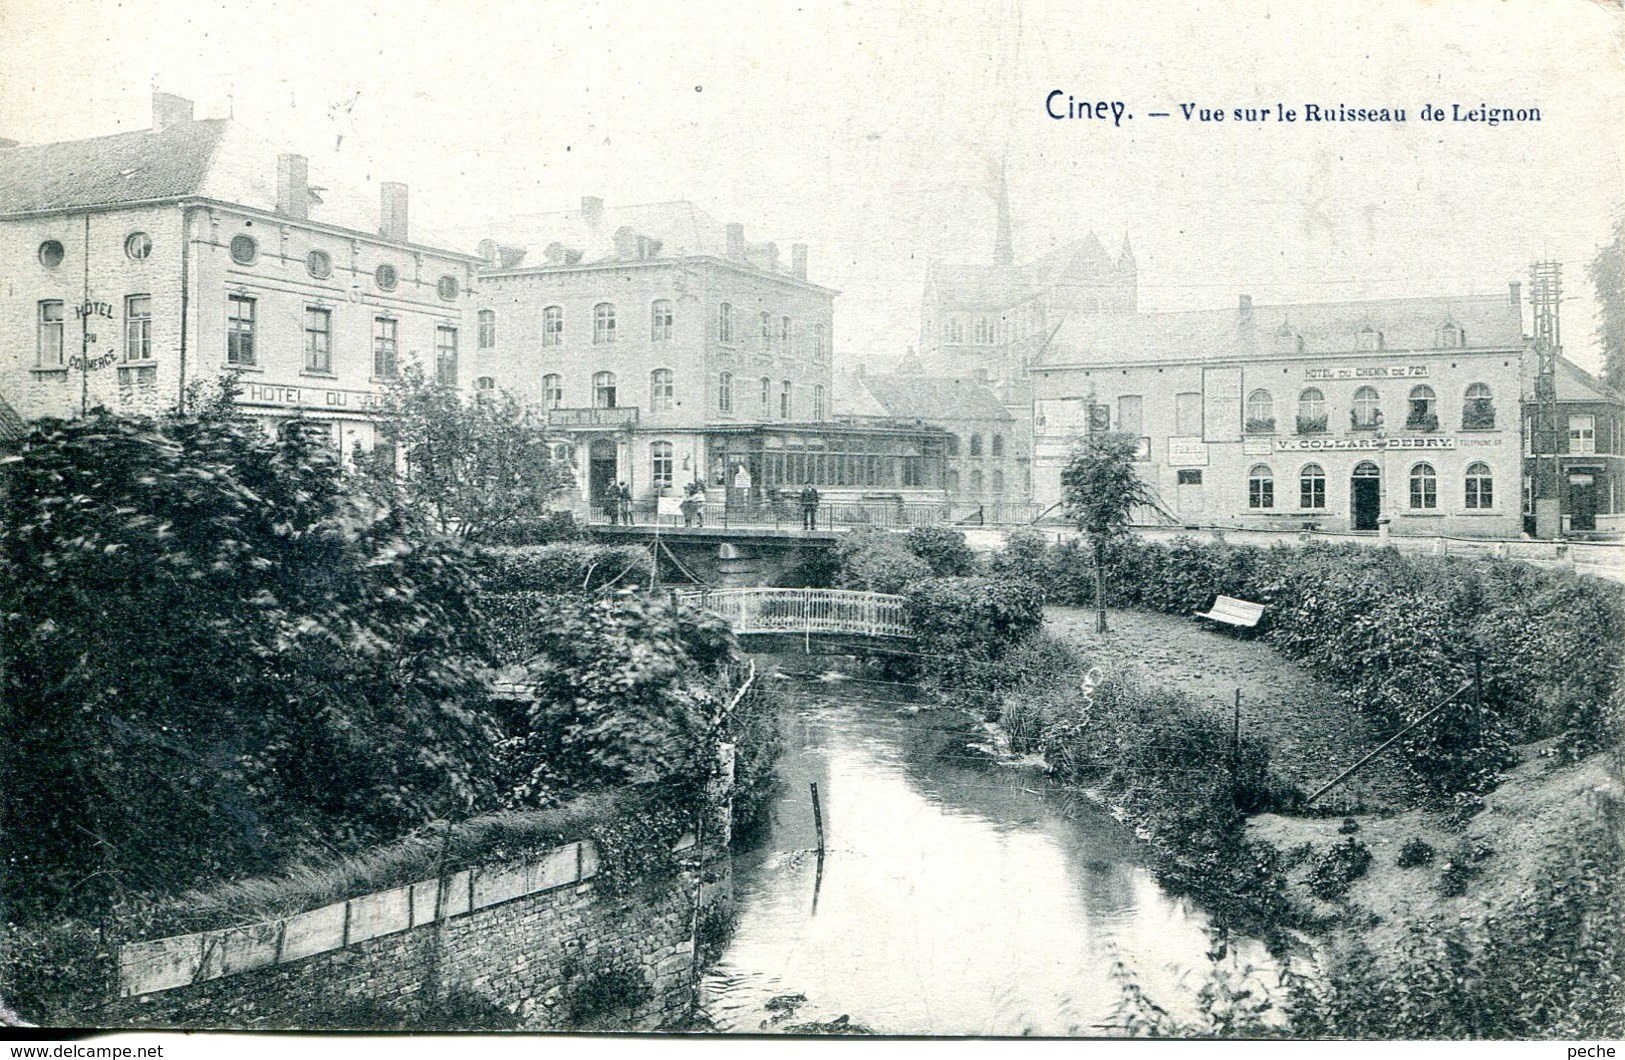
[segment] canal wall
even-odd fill
[[[345,1013],[411,1013],[449,995],[477,998],[529,1029],[569,1029],[584,1026],[644,1030],[681,1025],[693,1010],[695,978],[694,937],[709,851],[689,842],[679,847],[684,868],[674,876],[616,895],[605,887],[598,852],[593,842],[570,843],[531,860],[481,867],[341,902],[272,922],[125,945],[118,954],[118,998],[101,1015],[104,1025],[259,1028],[291,1028],[349,1023]]]

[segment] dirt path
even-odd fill
[[[1093,611],[1053,607],[1045,609],[1047,629],[1077,646],[1093,664],[1186,693],[1228,721],[1232,716],[1236,689],[1241,693],[1243,733],[1270,741],[1275,771],[1308,794],[1379,745],[1385,735],[1332,689],[1258,639],[1243,639],[1191,618],[1136,611],[1109,611],[1107,635],[1095,634]],[[1408,805],[1404,780],[1394,761],[1380,757],[1318,803],[1334,809],[1373,808]]]

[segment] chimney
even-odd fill
[[[795,279],[807,280],[808,245],[803,243],[794,243],[791,249],[791,274]]]
[[[1512,305],[1521,311],[1521,282],[1514,281],[1509,283],[1510,300]]]
[[[277,212],[287,217],[302,220],[308,219],[309,213],[308,164],[305,156],[294,154],[280,154],[278,158],[277,197]]]
[[[191,100],[177,95],[161,92],[154,92],[152,98],[153,130],[161,131],[175,125],[193,121],[194,104]]]
[[[408,187],[405,183],[384,181],[380,183],[381,201],[380,226],[379,230],[382,237],[391,241],[404,243],[408,241],[409,233],[408,210]]]
[[[604,210],[604,201],[601,197],[585,196],[581,200],[581,213],[584,221],[590,227],[596,227],[601,221]]]
[[[779,271],[780,254],[778,246],[775,242],[770,241],[764,247],[767,271],[775,272]]]
[[[1252,299],[1249,294],[1240,294],[1238,301],[1238,311],[1242,320],[1247,321],[1251,321],[1253,314],[1253,308]]]
[[[20,142],[9,138],[0,137],[0,149],[12,148],[15,147],[20,146]]]
[[[743,259],[745,255],[744,225],[737,223],[728,223],[726,227],[726,257],[733,259]]]

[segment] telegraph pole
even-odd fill
[[[1560,314],[1561,288],[1561,263],[1554,261],[1536,262],[1531,268],[1530,287],[1536,366],[1534,386],[1535,405],[1531,437],[1531,488],[1537,538],[1550,540],[1562,536],[1560,457],[1561,431],[1558,424],[1555,376],[1557,360],[1561,353]]]

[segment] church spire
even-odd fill
[[[997,224],[994,249],[994,265],[1002,267],[1010,267],[1014,263],[1012,229],[1006,174],[1003,160],[1001,159],[995,172],[997,208]]]

